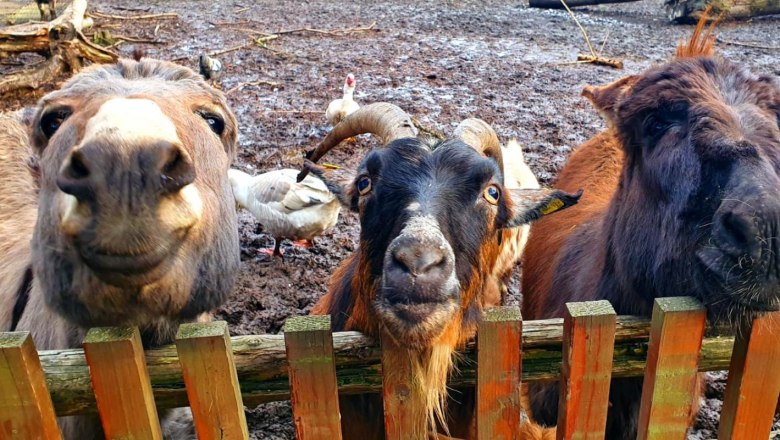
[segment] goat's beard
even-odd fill
[[[428,438],[428,434],[437,432],[437,426],[448,432],[446,420],[447,380],[454,367],[455,343],[450,341],[438,341],[423,349],[410,348],[398,345],[385,334],[383,340],[383,367],[384,385],[387,390],[394,390],[399,386],[409,384],[409,397],[405,404],[408,409],[407,413],[415,417],[414,426],[424,432],[409,433],[409,438]]]

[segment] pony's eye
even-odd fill
[[[494,205],[498,204],[500,196],[500,191],[497,185],[492,184],[487,187],[483,193],[483,197],[490,203]]]
[[[50,139],[64,122],[72,113],[71,109],[59,108],[47,112],[43,114],[40,120],[39,125],[41,131],[47,139]]]
[[[372,185],[371,179],[366,176],[362,176],[364,177],[359,178],[356,185],[359,193],[361,196],[367,194],[371,191]]]
[[[224,121],[221,116],[217,115],[213,113],[205,112],[198,112],[201,117],[205,120],[209,127],[213,132],[219,136],[223,134],[225,127]]]

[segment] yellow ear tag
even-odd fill
[[[543,215],[547,215],[556,211],[560,209],[564,206],[564,202],[560,199],[557,198],[552,200],[549,204],[540,210]]]

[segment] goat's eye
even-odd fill
[[[45,112],[42,116],[39,125],[41,131],[47,139],[51,138],[64,122],[72,113],[72,110],[65,108],[60,108]]]
[[[222,117],[213,113],[205,112],[199,112],[199,115],[205,120],[209,127],[213,132],[219,136],[223,134],[225,127],[225,123]]]
[[[371,191],[372,185],[371,179],[366,176],[362,176],[364,177],[359,178],[356,185],[359,193],[361,196],[367,194]]]
[[[492,184],[486,188],[482,196],[490,203],[497,206],[500,196],[500,191],[496,184]]]

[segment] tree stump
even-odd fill
[[[30,23],[0,28],[0,59],[19,53],[38,53],[47,59],[34,68],[7,76],[0,81],[0,96],[10,91],[25,88],[35,89],[47,82],[53,81],[56,77],[66,72],[77,73],[85,62],[102,63],[111,63],[119,59],[117,55],[90,42],[82,33],[85,22],[86,0],[74,0],[58,19],[44,23]]]
[[[665,0],[665,6],[669,19],[681,23],[694,23],[698,21],[707,6],[712,6],[712,10],[709,16],[714,18],[722,15],[724,19],[746,19],[752,17],[765,15],[780,14],[780,0]]]

